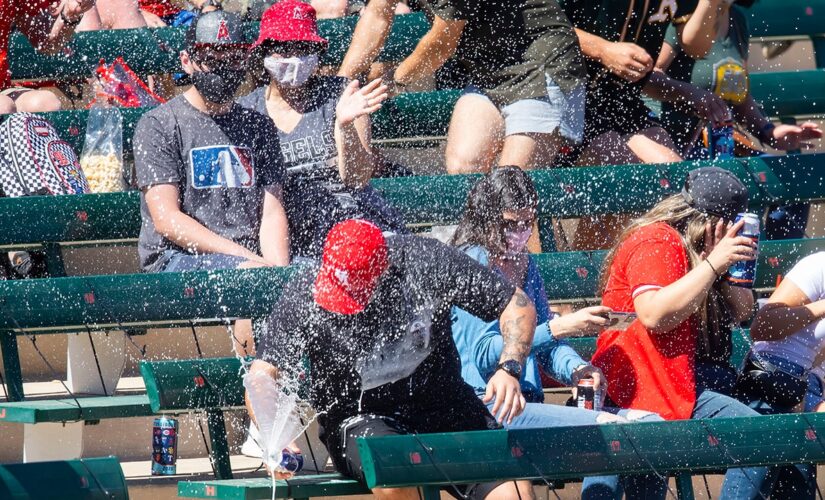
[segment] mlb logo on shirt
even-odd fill
[[[226,188],[249,188],[255,185],[255,174],[253,157],[249,148],[225,145],[196,148],[190,150],[189,158],[192,184],[195,189]]]

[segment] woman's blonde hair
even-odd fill
[[[601,272],[599,289],[600,295],[604,293],[612,264],[619,248],[630,235],[640,228],[656,223],[664,222],[675,229],[679,234],[689,259],[691,270],[701,263],[701,255],[705,249],[705,229],[708,222],[714,229],[720,217],[703,213],[690,205],[680,193],[663,199],[647,212],[630,223],[620,235],[615,245],[608,253],[604,261]],[[710,295],[716,293],[713,289],[706,298],[697,314],[701,330],[707,333],[709,321],[715,325],[718,321],[718,312],[714,306],[709,312],[708,303],[715,304],[715,300],[709,300]]]

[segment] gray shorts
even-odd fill
[[[500,108],[505,124],[505,136],[521,134],[537,133],[550,134],[558,130],[561,136],[576,143],[581,142],[583,137],[586,89],[584,84],[580,84],[567,93],[563,92],[550,77],[546,75],[546,84],[547,96],[533,99],[523,99]],[[490,101],[483,90],[472,84],[463,89],[462,95],[477,95]]]
[[[234,269],[247,260],[246,258],[231,255],[221,254],[207,254],[197,255],[189,254],[173,250],[166,250],[158,261],[162,267],[151,272],[180,272],[210,270]]]

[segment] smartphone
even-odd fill
[[[605,327],[606,330],[618,330],[625,331],[637,318],[637,314],[632,312],[621,312],[613,311],[606,314],[605,316],[608,321],[607,325]]]

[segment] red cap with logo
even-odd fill
[[[313,290],[313,296],[316,303],[325,310],[346,315],[359,313],[366,308],[382,274],[388,268],[388,249],[382,231],[372,223],[363,220],[351,219],[337,224],[328,232],[323,251],[322,262]]]
[[[270,7],[264,12],[261,20],[259,37],[253,45],[253,48],[258,46],[267,41],[284,42],[309,42],[321,44],[326,48],[328,41],[318,35],[316,12],[312,6],[300,0],[281,0]]]

